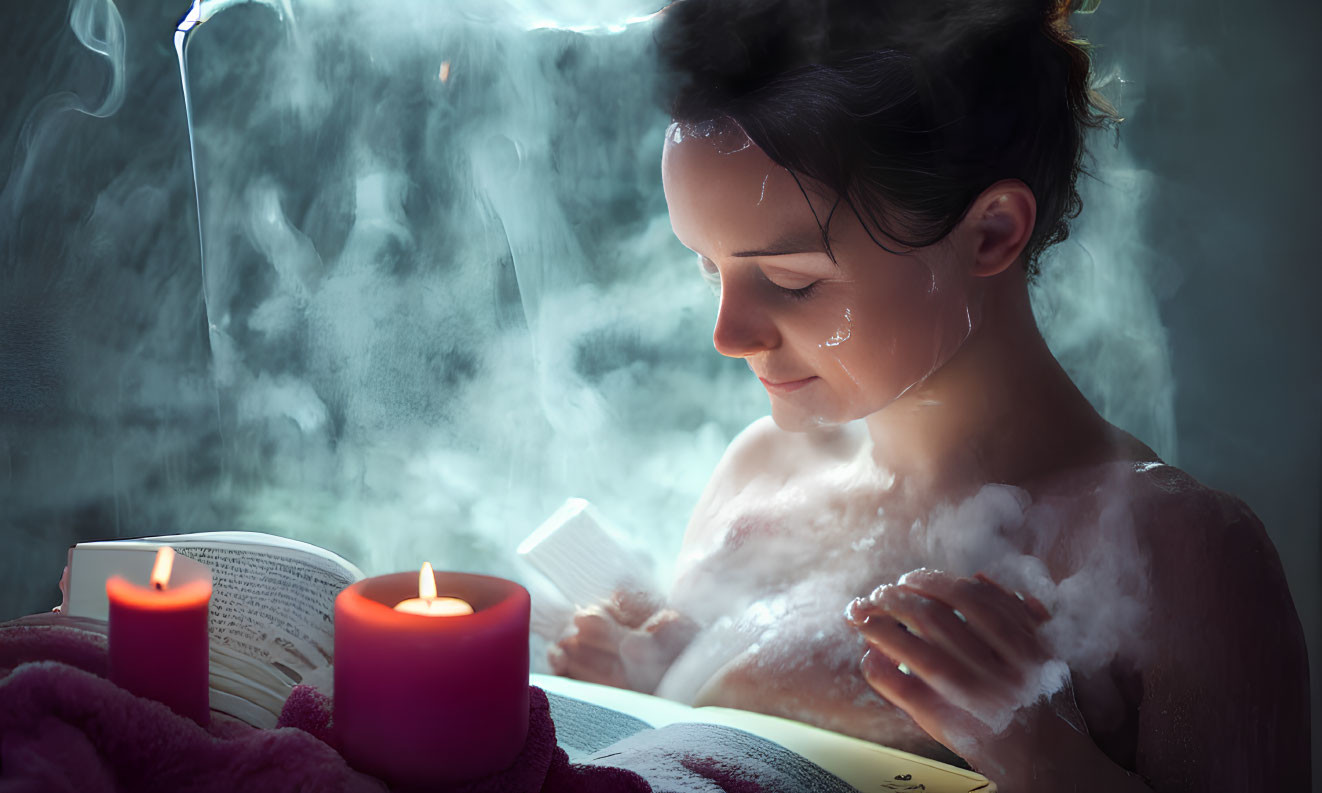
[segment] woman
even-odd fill
[[[1081,204],[1075,189],[1085,130],[1111,119],[1109,107],[1088,90],[1088,54],[1071,35],[1063,2],[681,0],[664,11],[658,36],[675,87],[661,170],[673,229],[721,293],[713,341],[720,354],[744,359],[769,392],[772,413],[737,437],[718,466],[687,530],[668,603],[628,599],[578,615],[576,632],[551,649],[551,666],[561,674],[649,691],[698,704],[720,704],[787,716],[976,769],[1011,793],[1027,790],[1303,789],[1309,776],[1308,671],[1302,633],[1275,551],[1254,515],[1234,498],[1205,488],[1098,415],[1053,358],[1035,326],[1027,289],[1043,251],[1064,238]]]

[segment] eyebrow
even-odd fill
[[[784,234],[770,243],[767,247],[763,249],[735,252],[729,255],[733,257],[766,257],[788,255],[803,253],[826,253],[820,232],[793,231]]]

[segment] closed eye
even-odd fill
[[[794,299],[806,299],[814,292],[821,279],[817,277],[778,268],[768,267],[761,269],[762,276],[781,293]],[[697,260],[699,271],[714,293],[720,295],[721,279],[719,268],[710,260],[699,253]]]
[[[815,292],[817,287],[820,282],[813,282],[804,287],[796,289],[791,289],[783,287],[778,287],[782,293],[791,298],[797,300],[803,300],[808,298]]]
[[[764,268],[763,275],[767,281],[777,288],[781,293],[796,299],[805,299],[812,294],[821,279],[810,275],[774,268]]]

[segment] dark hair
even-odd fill
[[[1108,103],[1089,88],[1089,44],[1075,37],[1067,22],[1072,11],[1094,9],[1098,0],[676,0],[662,14],[656,35],[669,93],[664,102],[675,122],[734,122],[776,163],[831,189],[871,233],[875,229],[909,247],[923,247],[943,239],[963,217],[973,199],[997,180],[1016,177],[1030,186],[1037,200],[1037,222],[1024,252],[1029,274],[1036,274],[1040,253],[1069,235],[1067,218],[1076,217],[1083,206],[1075,184],[1082,167],[1084,132],[1120,120]],[[829,250],[829,218],[818,218]]]

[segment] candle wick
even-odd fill
[[[152,582],[154,586],[155,590],[161,591],[164,589],[164,585],[161,581]]]

